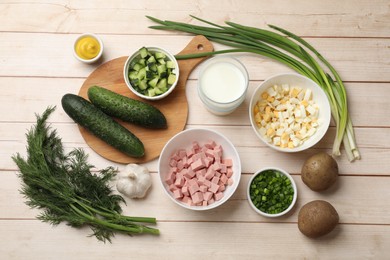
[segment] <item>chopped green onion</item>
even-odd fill
[[[293,199],[294,191],[291,182],[288,177],[276,170],[265,170],[260,174],[255,177],[250,185],[250,197],[255,207],[263,212],[271,214],[276,214],[285,211],[291,204]]]
[[[288,31],[273,25],[268,26],[278,32],[270,31],[263,29],[246,26],[231,22],[226,22],[227,26],[218,25],[191,15],[191,17],[210,26],[203,26],[171,21],[165,21],[149,16],[146,17],[161,25],[149,27],[155,29],[180,31],[198,35],[203,35],[212,41],[232,47],[232,49],[228,49],[216,51],[182,55],[176,55],[176,59],[187,59],[229,53],[242,52],[258,54],[277,61],[283,63],[297,72],[311,79],[315,82],[323,89],[327,96],[331,106],[331,112],[336,125],[336,136],[334,141],[332,154],[336,156],[340,156],[340,149],[342,142],[350,162],[360,158],[360,154],[357,146],[352,122],[348,112],[347,97],[345,87],[340,76],[331,64],[310,44],[298,36]]]

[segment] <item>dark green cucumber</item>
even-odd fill
[[[107,89],[97,86],[93,86],[88,89],[88,97],[91,102],[97,107],[101,110],[108,115],[118,118],[124,121],[136,124],[142,126],[150,128],[167,128],[167,122],[165,117],[163,113],[155,107],[151,105],[138,100],[133,99],[119,94]]]
[[[64,110],[75,122],[84,127],[97,137],[124,153],[132,157],[140,157],[144,156],[144,147],[142,142],[132,133],[109,116],[104,113],[99,109],[85,99],[77,95],[71,94],[65,94],[62,98],[61,102]]]

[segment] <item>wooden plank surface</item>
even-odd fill
[[[0,159],[0,232],[3,238],[0,248],[0,259],[99,259],[116,258],[159,259],[343,259],[390,259],[390,178],[390,47],[390,2],[386,0],[328,1],[259,1],[207,1],[203,0],[163,1],[90,1],[40,0],[24,1],[0,1]],[[189,108],[186,128],[210,128],[228,137],[240,153],[243,174],[238,188],[230,200],[220,207],[207,212],[193,212],[179,207],[164,195],[158,176],[157,159],[145,164],[151,171],[153,185],[146,198],[141,200],[126,199],[127,205],[123,205],[124,214],[157,217],[161,236],[129,236],[117,235],[111,243],[104,244],[89,236],[89,228],[73,229],[63,224],[53,227],[34,219],[40,210],[27,208],[20,192],[21,185],[17,175],[19,171],[10,157],[18,152],[25,156],[25,134],[35,121],[35,113],[42,113],[48,105],[58,106],[48,121],[62,138],[66,151],[81,147],[88,153],[90,163],[99,168],[114,166],[121,169],[125,166],[100,157],[86,144],[76,125],[61,108],[60,99],[66,93],[77,93],[87,77],[100,64],[88,65],[82,64],[72,57],[72,42],[82,32],[97,32],[103,39],[105,50],[102,62],[128,55],[144,45],[156,45],[175,53],[183,49],[193,36],[181,33],[152,30],[148,28],[152,23],[144,15],[167,19],[195,23],[190,14],[204,18],[220,24],[227,20],[263,28],[270,24],[275,24],[302,36],[326,57],[339,72],[346,84],[350,112],[355,128],[356,137],[362,156],[362,160],[350,163],[344,154],[337,159],[340,170],[339,182],[329,190],[321,193],[311,191],[301,180],[300,172],[303,162],[311,155],[319,151],[331,152],[335,131],[333,122],[324,138],[313,148],[297,154],[283,154],[272,150],[258,140],[250,126],[248,108],[251,94],[262,81],[275,74],[292,71],[285,66],[259,56],[241,54],[236,56],[248,69],[250,82],[246,100],[233,114],[223,117],[212,115],[203,107],[197,95],[198,67],[190,74],[185,91]],[[298,186],[298,201],[293,211],[285,217],[275,219],[263,218],[251,209],[246,198],[246,188],[251,175],[259,169],[271,165],[281,167],[291,173]],[[315,199],[323,199],[332,203],[340,215],[340,223],[332,233],[320,239],[310,239],[302,235],[297,228],[298,211],[304,204]],[[214,43],[215,50],[227,48]]]

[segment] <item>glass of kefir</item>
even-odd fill
[[[202,66],[199,74],[198,87],[198,93],[199,97],[207,109],[212,113],[218,115],[227,115],[233,112],[245,99],[248,86],[249,78],[247,71],[243,64],[236,59],[230,56],[217,56],[206,61]]]

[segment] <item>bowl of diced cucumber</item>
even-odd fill
[[[157,47],[142,47],[127,59],[124,66],[124,79],[127,86],[135,95],[148,100],[158,100],[164,98],[172,92],[176,86],[179,78],[179,67],[177,61],[173,55],[164,49]]]

